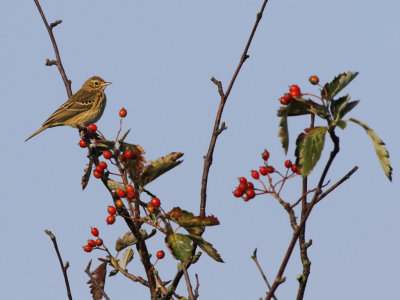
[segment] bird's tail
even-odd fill
[[[42,126],[42,127],[26,139],[25,142],[29,140],[30,139],[44,130],[48,128],[48,126]]]

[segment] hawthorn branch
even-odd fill
[[[183,263],[182,267],[184,275],[186,282],[189,298],[190,300],[194,300],[197,299],[197,296],[194,295],[193,292],[192,286],[190,280],[187,270],[184,264]]]
[[[220,125],[222,115],[224,107],[232,89],[238,75],[244,63],[250,55],[247,54],[258,26],[261,19],[268,0],[264,0],[264,1],[260,10],[257,14],[255,23],[251,32],[248,40],[237,67],[226,91],[224,92],[222,87],[222,83],[213,77],[211,80],[213,83],[217,85],[220,98],[220,102],[216,117],[212,134],[207,154],[204,158],[204,164],[202,177],[201,194],[200,212],[200,216],[204,217],[206,214],[207,185],[210,168],[212,164],[214,151],[217,139],[219,135],[222,131]]]
[[[91,280],[95,285],[98,290],[100,290],[106,300],[110,300],[110,299],[107,295],[104,290],[99,284],[92,274],[91,275],[90,269],[90,265],[91,267],[92,260],[90,259],[88,264],[85,270],[85,272],[89,277]]]
[[[252,256],[251,257],[255,263],[265,282],[269,290],[271,289],[271,286],[261,266],[258,261],[257,256],[257,247],[254,251]],[[272,297],[274,300],[278,300],[277,299],[275,295],[272,295]]]
[[[49,25],[47,21],[43,11],[38,0],[34,0],[34,1],[41,16],[44,24],[48,32],[51,42],[53,46],[56,58],[56,60],[52,60],[46,59],[46,63],[45,64],[46,66],[57,65],[57,67],[63,80],[69,99],[72,95],[71,84],[71,81],[68,79],[62,63],[58,48],[53,32],[53,28],[55,27],[63,21],[61,20],[57,20]]]
[[[72,296],[69,283],[67,272],[67,268],[69,267],[69,263],[67,261],[65,265],[64,265],[57,243],[55,235],[49,230],[45,230],[45,233],[50,236],[50,237],[52,241],[62,270],[64,278],[67,291],[67,295],[69,300],[72,300]]]

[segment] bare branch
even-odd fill
[[[204,158],[204,164],[202,178],[201,192],[200,215],[204,217],[206,214],[206,208],[207,188],[208,176],[213,159],[213,155],[217,139],[220,133],[220,124],[223,111],[224,107],[235,82],[238,75],[244,63],[249,56],[247,54],[258,26],[263,14],[266,5],[269,0],[264,0],[264,1],[260,10],[257,14],[256,20],[242,55],[238,65],[235,71],[228,87],[225,93],[223,91],[221,82],[217,80],[213,77],[211,80],[217,85],[220,97],[220,102],[211,138],[210,143],[207,154]]]
[[[41,16],[45,26],[47,30],[53,46],[56,58],[55,64],[51,62],[55,62],[48,59],[46,61],[46,66],[55,65],[53,64],[57,65],[59,71],[64,83],[65,87],[67,91],[68,97],[71,97],[72,95],[71,85],[71,81],[68,79],[61,61],[61,59],[56,41],[52,31],[53,28],[62,22],[62,20],[58,20],[54,22],[49,25],[38,0],[34,0],[34,1]],[[48,64],[49,61],[51,64]]]
[[[67,261],[65,265],[64,264],[61,256],[59,251],[55,235],[49,230],[45,230],[45,233],[50,236],[51,239],[53,243],[56,253],[58,257],[63,274],[67,291],[67,295],[69,300],[72,300],[72,296],[69,283],[67,272],[67,270],[69,266],[69,262]]]
[[[255,263],[263,278],[269,290],[271,289],[271,286],[261,266],[258,261],[257,256],[257,247],[254,251],[252,256],[251,257]],[[272,297],[274,300],[278,300],[277,299],[275,295],[272,295]]]

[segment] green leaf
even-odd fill
[[[171,234],[166,237],[165,241],[170,251],[174,257],[182,262],[186,262],[192,255],[193,247],[192,239],[187,235],[182,234],[178,233],[174,233],[176,234]]]
[[[131,262],[133,258],[134,252],[132,249],[133,248],[130,248],[126,249],[123,255],[123,257],[121,261],[120,265],[122,269],[126,269],[126,266]]]
[[[85,173],[84,174],[82,177],[81,182],[82,189],[83,191],[86,187],[89,181],[93,165],[93,161],[91,160],[89,160],[88,166],[84,170]]]
[[[211,257],[218,262],[224,262],[221,257],[219,253],[217,251],[213,246],[212,244],[204,240],[202,237],[194,235],[189,235],[189,236],[193,241],[195,243],[204,251]]]
[[[337,126],[342,129],[345,129],[347,125],[347,122],[344,120],[338,120],[336,123]]]
[[[385,144],[380,138],[369,126],[362,122],[356,119],[350,117],[349,121],[351,121],[363,127],[366,131],[366,132],[369,136],[372,142],[379,161],[385,174],[390,181],[392,181],[392,168],[390,164],[389,155],[388,151],[387,150],[384,146]]]
[[[346,72],[348,73],[344,73],[340,74],[334,78],[331,82],[324,84],[324,88],[321,92],[322,97],[328,100],[329,101],[331,101],[335,95],[336,95],[352,81],[359,73],[357,72]]]
[[[131,129],[128,130],[123,134],[119,140],[120,143],[123,142],[129,133]]]
[[[289,144],[289,135],[288,128],[287,115],[288,114],[284,113],[281,118],[279,124],[278,136],[279,136],[281,141],[282,147],[284,150],[284,151],[286,155],[288,150]]]
[[[137,243],[137,241],[132,232],[128,232],[121,238],[119,238],[117,239],[115,248],[118,252],[122,250],[127,247],[128,247]],[[150,238],[156,234],[156,230],[154,228],[149,235],[145,229],[140,229],[140,232],[143,239],[145,240],[149,238]]]
[[[190,233],[196,235],[201,235],[204,231],[206,226],[212,226],[220,224],[217,218],[213,216],[206,216],[204,217],[196,216],[192,213],[182,209],[178,207],[174,207],[166,216],[171,220],[186,229]]]
[[[301,167],[301,172],[304,177],[310,174],[313,169],[320,158],[324,145],[325,137],[327,129],[326,127],[315,127],[309,132],[305,134],[300,134],[296,142],[297,145],[295,154],[296,152],[297,159]]]
[[[174,152],[169,154],[154,161],[151,161],[149,165],[146,165],[143,169],[142,173],[137,183],[143,187],[163,174],[168,171],[180,164],[183,161],[178,159],[183,156],[183,153],[178,152]]]
[[[301,115],[310,114],[309,110],[307,109],[309,108],[305,100],[302,101],[296,101],[291,103],[286,106],[284,106],[280,107],[277,113],[278,116],[281,117],[284,115],[291,116],[297,116]]]
[[[102,141],[96,144],[96,147],[106,149],[104,150],[112,149],[114,148],[115,142],[110,140],[102,140]]]
[[[336,121],[341,119],[359,103],[359,100],[358,100],[350,102],[349,103],[350,95],[346,95],[346,96],[341,97],[337,100],[332,100],[331,102],[330,109],[333,117]]]
[[[359,102],[359,100],[354,100],[356,101],[352,101],[346,104],[346,105],[340,113],[340,118],[343,118],[345,114],[346,114],[354,108]]]

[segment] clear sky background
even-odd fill
[[[291,83],[299,84],[303,91],[318,92],[307,82],[310,75],[317,74],[324,83],[343,71],[359,71],[360,75],[343,91],[362,101],[349,115],[369,124],[387,144],[394,170],[392,184],[384,176],[369,139],[361,127],[351,123],[344,131],[338,131],[341,141],[341,150],[327,179],[334,183],[356,165],[360,167],[354,176],[315,208],[307,226],[307,238],[314,240],[308,254],[313,264],[305,299],[399,299],[400,202],[399,191],[400,145],[398,132],[400,49],[400,4],[396,1],[278,1],[270,0],[249,52],[250,56],[240,73],[224,111],[223,119],[229,128],[219,138],[210,175],[207,212],[218,217],[222,225],[207,229],[204,237],[217,248],[226,263],[217,263],[205,255],[190,270],[190,275],[199,274],[201,299],[257,299],[265,295],[266,287],[250,257],[257,246],[259,259],[268,278],[273,281],[292,234],[287,214],[272,197],[263,196],[246,203],[231,196],[239,176],[250,176],[250,170],[261,166],[260,154],[264,148],[270,149],[272,165],[283,170],[284,155],[277,135],[279,98]],[[64,65],[75,93],[92,74],[114,83],[106,89],[108,105],[98,127],[108,137],[113,139],[119,126],[118,111],[123,106],[129,111],[123,127],[133,129],[128,141],[143,146],[150,161],[173,151],[185,152],[183,164],[150,185],[149,189],[160,197],[165,211],[177,206],[198,213],[203,159],[208,147],[219,99],[216,87],[209,79],[214,75],[226,88],[238,62],[261,4],[261,0],[175,1],[43,1],[42,5],[49,22],[62,18],[63,23],[54,30]],[[29,299],[67,299],[64,282],[52,243],[42,230],[49,229],[56,234],[63,259],[70,261],[69,277],[74,299],[90,299],[85,270],[89,258],[98,258],[103,252],[84,253],[81,247],[90,236],[90,226],[97,226],[106,244],[111,248],[116,238],[127,231],[125,223],[119,218],[114,226],[105,226],[106,208],[112,201],[100,182],[92,178],[85,191],[81,192],[80,179],[87,160],[85,151],[77,146],[78,138],[77,130],[61,127],[47,130],[28,142],[24,142],[56,108],[67,100],[65,88],[56,67],[44,67],[45,58],[55,58],[49,37],[33,1],[5,1],[0,12],[0,59],[2,163],[0,198],[2,202],[0,264],[1,298],[10,300]],[[149,299],[147,290],[119,275],[106,280],[106,291],[112,299]],[[297,248],[285,274],[287,280],[276,293],[279,299],[294,299],[298,285],[295,278],[302,271]],[[176,263],[168,252],[158,266],[164,280],[171,279],[176,272]],[[288,158],[293,159],[295,134],[307,127],[307,120],[300,118],[289,123],[292,135]],[[299,197],[301,179],[296,177],[286,188],[284,195],[292,202]],[[149,251],[165,250],[162,235],[149,241]],[[144,274],[136,255],[128,270],[135,274]],[[320,163],[309,180],[315,184],[321,170]],[[183,280],[178,290],[181,295],[188,295]],[[333,146],[328,139],[322,161]]]

